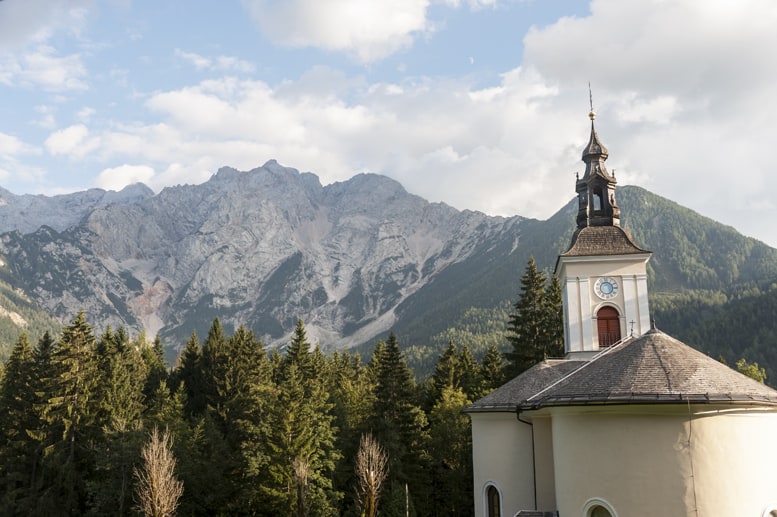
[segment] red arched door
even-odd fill
[[[600,309],[597,313],[598,336],[599,348],[609,347],[619,341],[621,337],[620,321],[618,312],[614,307],[606,306]]]

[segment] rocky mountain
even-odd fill
[[[572,202],[546,221],[516,217],[502,218],[428,202],[407,192],[397,182],[375,174],[360,174],[345,182],[322,186],[315,174],[301,173],[272,161],[247,173],[223,167],[207,183],[166,188],[156,196],[139,184],[116,194],[97,191],[34,200],[0,193],[7,206],[40,205],[29,209],[25,222],[0,210],[0,277],[18,297],[30,300],[65,323],[82,308],[97,328],[125,326],[132,332],[159,333],[170,346],[180,346],[194,329],[202,337],[217,315],[227,329],[245,322],[270,345],[284,344],[297,319],[302,317],[311,340],[329,349],[363,344],[393,329],[405,344],[421,343],[454,324],[469,307],[493,307],[517,296],[520,277],[530,256],[534,256],[541,267],[552,270],[557,255],[568,245],[577,206]],[[617,192],[625,223],[640,244],[656,251],[649,270],[652,297],[685,290],[716,290],[739,284],[753,285],[777,280],[777,250],[641,189],[626,186]]]
[[[69,223],[54,227],[55,210],[43,210],[36,216],[44,225],[34,230],[17,225],[0,237],[0,254],[4,255],[3,279],[26,293],[48,311],[65,322],[81,308],[96,325],[125,326],[179,341],[195,330],[203,334],[216,315],[228,326],[245,322],[271,343],[292,330],[298,316],[304,319],[310,336],[325,346],[343,347],[366,341],[396,324],[398,308],[446,270],[505,241],[516,246],[521,218],[499,218],[429,202],[407,193],[397,182],[378,175],[361,174],[345,182],[322,187],[316,175],[285,168],[273,161],[247,173],[224,167],[203,185],[168,187],[156,196],[142,195],[112,203],[77,203],[83,215],[71,214]]]
[[[119,192],[95,189],[50,197],[39,195],[16,195],[0,186],[0,232],[17,230],[23,233],[31,233],[45,224],[58,232],[80,223],[82,219],[96,207],[114,204],[133,204],[154,196],[154,192],[145,185],[139,183],[125,187]]]

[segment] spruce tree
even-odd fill
[[[483,378],[481,369],[474,357],[468,345],[464,342],[459,353],[458,359],[460,374],[460,387],[467,397],[471,400],[476,400],[481,397],[482,392]]]
[[[316,378],[306,378],[296,361],[291,361],[285,368],[284,380],[278,385],[278,398],[269,411],[269,422],[267,474],[262,488],[271,514],[292,516],[303,515],[329,515],[334,514],[341,496],[332,484],[332,475],[340,453],[335,447],[336,429],[333,425],[332,406],[322,383]]]
[[[458,350],[453,341],[449,341],[448,346],[438,358],[432,378],[430,390],[431,397],[427,407],[430,408],[438,401],[442,393],[445,388],[456,388],[460,387],[461,381],[461,374],[459,356]]]
[[[255,507],[258,500],[256,486],[261,481],[258,476],[267,461],[267,453],[265,445],[268,433],[268,412],[274,396],[269,363],[262,344],[250,330],[241,325],[228,340],[228,352],[230,363],[221,392],[223,399],[226,432],[224,436],[234,457],[230,473],[236,484],[236,493],[230,502],[230,512],[237,512],[240,508]]]
[[[307,339],[306,331],[302,320],[298,318],[294,331],[292,335],[292,339],[287,349],[283,363],[282,375],[286,374],[288,367],[292,364],[296,364],[299,369],[306,375],[311,375],[313,366],[310,350],[310,344]]]
[[[512,348],[505,355],[508,362],[508,376],[515,376],[525,371],[544,359],[548,351],[547,305],[545,293],[546,277],[537,267],[533,256],[529,261],[521,282],[521,292],[519,298],[514,305],[514,312],[509,315],[508,328],[508,340]]]
[[[214,318],[202,348],[201,360],[202,384],[206,406],[218,413],[220,423],[224,423],[225,400],[229,398],[231,387],[228,379],[231,366],[227,341],[219,318]]]
[[[429,414],[430,428],[430,455],[432,459],[432,511],[430,515],[441,516],[460,516],[471,515],[473,506],[472,493],[472,452],[470,419],[461,412],[472,402],[460,388],[446,387]]]
[[[557,275],[553,274],[551,277],[545,292],[546,306],[546,312],[545,316],[546,320],[547,340],[545,355],[552,358],[558,358],[563,357],[564,353],[563,305],[563,298],[561,285]]]
[[[408,483],[415,506],[421,514],[425,513],[429,490],[428,477],[424,474],[428,467],[428,426],[425,414],[418,405],[414,379],[402,353],[395,335],[391,333],[386,343],[377,345],[371,362],[376,381],[373,433],[385,448],[389,456],[390,468],[390,479],[400,485]]]
[[[78,514],[86,511],[87,493],[86,479],[94,467],[93,442],[99,429],[95,426],[97,411],[95,394],[100,380],[96,350],[96,340],[82,310],[63,331],[51,360],[52,377],[51,391],[44,417],[47,423],[49,452],[46,459],[46,473],[50,489],[47,493],[47,497],[54,507],[65,513]]]
[[[22,333],[13,348],[10,356],[5,365],[4,374],[0,383],[0,513],[8,515],[21,509],[24,500],[30,497],[30,482],[37,462],[36,443],[29,435],[29,431],[38,429],[38,418],[35,408],[36,404],[35,393],[35,374],[33,352],[26,334]]]
[[[352,355],[346,351],[334,353],[330,361],[330,372],[327,390],[330,394],[333,405],[334,425],[338,429],[336,447],[343,454],[335,474],[335,487],[353,487],[355,482],[354,464],[361,436],[370,432],[369,423],[374,420],[373,410],[374,406],[374,387],[373,378],[362,364],[358,354]],[[347,510],[355,505],[353,499],[346,497],[339,512],[340,515],[347,514]]]
[[[495,345],[491,344],[488,348],[481,363],[481,374],[483,381],[482,391],[473,399],[474,401],[502,385],[505,380],[504,364],[500,353]]]
[[[99,513],[113,511],[123,513],[132,507],[132,470],[143,440],[141,416],[144,409],[143,389],[148,373],[146,366],[142,359],[140,347],[145,346],[145,337],[141,335],[132,344],[124,328],[120,327],[115,333],[108,328],[100,338],[96,347],[99,366],[99,383],[95,393],[95,404],[97,411],[95,424],[101,431],[95,439],[93,447],[97,453],[94,468],[88,487],[91,509]]]
[[[179,360],[179,367],[175,370],[173,388],[176,389],[182,385],[186,394],[186,404],[185,409],[188,416],[201,415],[204,411],[206,405],[205,398],[205,391],[203,387],[202,352],[196,332],[192,332],[191,336],[187,340]]]
[[[148,372],[144,385],[143,392],[146,399],[150,399],[153,396],[161,381],[166,380],[168,376],[168,371],[164,356],[164,348],[160,336],[157,334],[151,347],[141,342],[141,356]]]

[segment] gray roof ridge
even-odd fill
[[[632,336],[627,336],[609,347],[601,351],[589,360],[576,369],[547,386],[524,401],[525,402],[529,402],[535,399],[543,393],[558,385],[579,372],[602,357],[606,356],[614,350],[620,348],[634,339]]]

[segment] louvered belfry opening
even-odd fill
[[[618,342],[621,338],[621,333],[619,313],[614,307],[606,306],[600,309],[597,313],[598,338],[599,348],[606,348]]]

